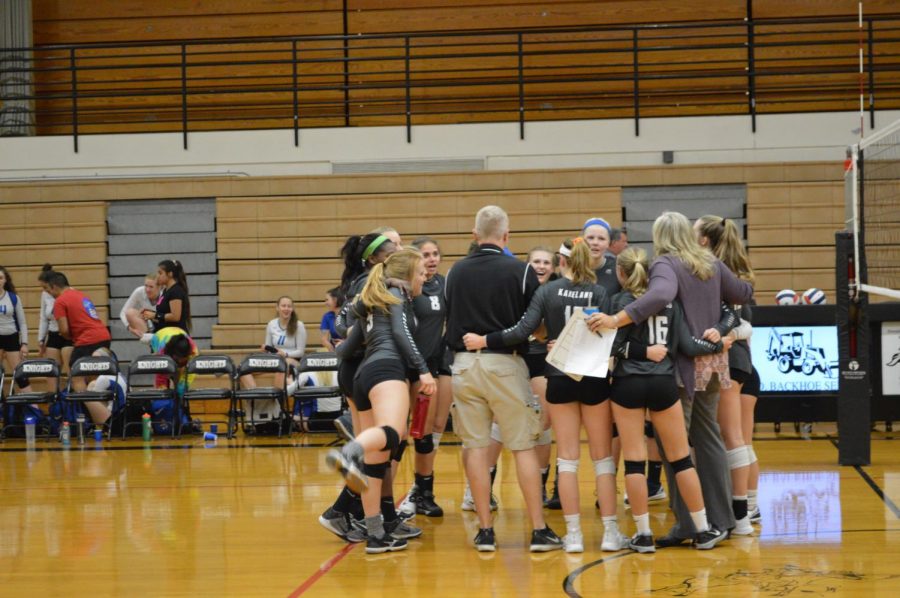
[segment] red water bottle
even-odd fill
[[[423,394],[419,394],[416,399],[415,405],[413,408],[413,414],[409,434],[413,439],[420,439],[424,437],[425,433],[425,426],[431,398]]]

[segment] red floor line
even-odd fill
[[[288,598],[296,598],[304,593],[322,577],[341,561],[345,556],[357,546],[363,543],[350,543],[327,561],[314,573],[308,578],[289,595]],[[395,503],[396,508],[406,499],[406,494],[400,500]]]
[[[343,559],[351,551],[360,544],[354,543],[350,543],[345,546],[336,554],[327,561],[315,572],[293,591],[287,598],[296,598],[304,593]]]

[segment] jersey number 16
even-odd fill
[[[665,345],[667,342],[668,324],[668,320],[666,316],[653,316],[647,321],[649,334],[648,344],[653,345],[658,344]]]

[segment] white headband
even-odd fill
[[[571,255],[571,250],[563,243],[560,247],[558,251],[559,254],[566,257],[570,257]]]

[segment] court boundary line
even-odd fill
[[[582,566],[569,573],[563,580],[562,587],[565,594],[571,598],[583,598],[574,588],[574,583],[579,576],[587,570],[613,560],[616,560],[624,557],[636,555],[637,553],[629,550],[629,551],[602,558]]]
[[[872,478],[858,465],[854,465],[853,467],[876,494],[884,503],[894,515],[898,519],[900,519],[900,509],[884,492]]]
[[[886,495],[884,491],[860,465],[853,465],[852,467],[869,486],[888,508],[894,515],[898,519],[900,519],[900,510],[890,497]],[[837,450],[838,446],[838,443],[836,439],[832,437],[828,437],[832,444]]]
[[[340,550],[323,564],[311,575],[288,595],[288,598],[296,598],[303,594],[311,587],[322,577],[332,569],[348,554],[360,544],[358,543],[349,543]]]

